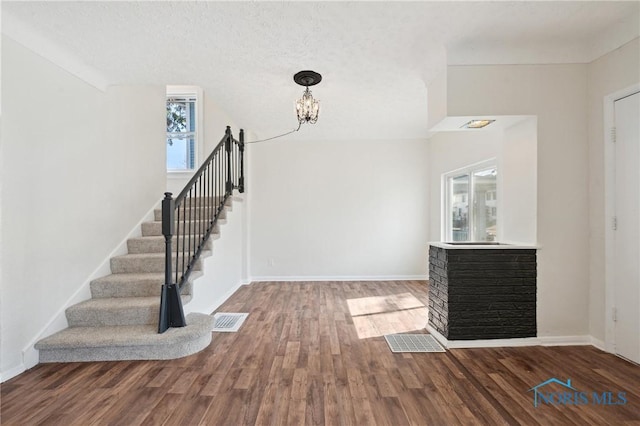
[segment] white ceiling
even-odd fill
[[[242,126],[265,138],[297,127],[292,103],[304,90],[291,79],[298,70],[311,69],[323,74],[323,82],[312,88],[315,97],[321,100],[321,116],[317,124],[304,126],[294,138],[317,139],[389,139],[422,138],[427,135],[427,96],[425,84],[446,64],[531,63],[587,63],[640,35],[640,2],[557,2],[295,2],[11,2],[3,1],[3,26],[9,19],[29,28],[100,72],[113,84],[190,84],[202,86],[208,94]]]

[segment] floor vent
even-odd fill
[[[212,331],[217,332],[237,332],[247,317],[249,313],[215,313],[214,316],[214,325]]]
[[[407,352],[427,353],[430,352],[445,352],[445,350],[432,335],[426,334],[392,334],[384,336],[392,352],[396,353]]]

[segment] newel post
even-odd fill
[[[226,131],[226,136],[225,145],[227,169],[226,172],[226,194],[231,195],[233,188],[232,174],[231,163],[231,156],[232,142],[233,138],[230,126],[227,126]]]
[[[240,170],[239,183],[238,188],[240,193],[244,193],[244,150],[245,146],[244,141],[244,130],[240,128],[239,139],[239,154]]]
[[[165,239],[165,278],[161,293],[158,333],[163,333],[170,327],[182,327],[186,325],[182,303],[177,283],[173,283],[172,276],[172,238],[175,232],[175,202],[170,192],[166,192],[165,197],[162,202],[162,232]]]

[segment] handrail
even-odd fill
[[[218,144],[196,172],[192,178],[185,186],[181,192],[178,196],[174,198],[175,202],[178,203],[183,199],[188,192],[191,187],[203,172],[207,165],[210,163],[217,151],[225,143],[228,138],[227,134],[225,132],[225,136],[220,140],[219,144]]]
[[[162,204],[162,232],[165,239],[165,281],[162,287],[159,317],[158,333],[162,333],[170,327],[181,327],[186,325],[180,293],[195,268],[207,241],[214,229],[228,199],[236,188],[240,193],[244,193],[244,130],[240,129],[239,140],[235,140],[228,125],[224,136],[177,197],[172,199],[172,193],[166,192]]]

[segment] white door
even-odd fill
[[[616,318],[615,327],[615,353],[640,364],[640,92],[614,101],[614,116],[616,132],[615,151],[615,207],[616,225],[614,249],[615,291]]]

